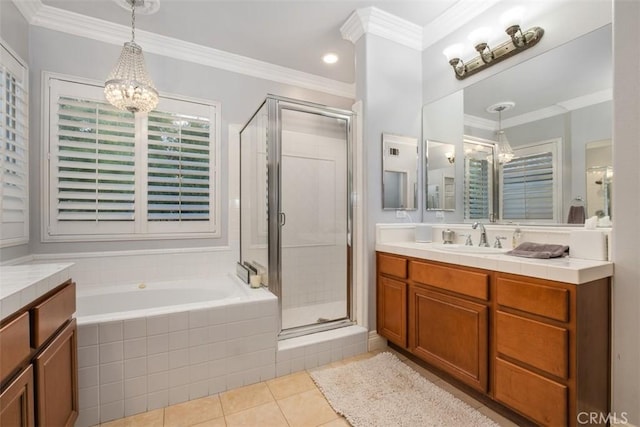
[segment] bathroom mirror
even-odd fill
[[[449,142],[454,143],[458,151],[463,148],[465,138],[475,138],[482,141],[495,142],[498,128],[498,114],[488,111],[490,106],[506,101],[515,103],[515,107],[501,113],[501,125],[514,151],[530,146],[545,144],[550,141],[557,141],[556,153],[553,162],[554,179],[552,184],[558,193],[553,195],[553,219],[539,220],[535,219],[511,220],[518,222],[567,223],[567,215],[573,199],[578,197],[587,198],[588,186],[585,146],[591,141],[611,140],[612,130],[612,48],[611,25],[606,25],[503,71],[480,80],[464,88],[461,101],[464,120],[462,136],[459,140]],[[495,214],[500,214],[504,197],[501,181],[501,167],[496,167],[495,193],[485,195],[498,200],[490,200],[489,205],[496,206]],[[456,191],[465,193],[466,189],[463,178],[464,171],[461,167],[456,172]],[[429,104],[428,111],[443,110],[442,100]],[[470,200],[465,194],[464,201],[465,220],[472,207],[466,205]],[[594,61],[593,52],[598,52],[598,59]],[[447,111],[451,111],[450,101],[447,101]]]
[[[613,217],[611,209],[612,195],[613,172],[612,161],[612,145],[611,140],[605,140],[601,141],[595,141],[587,143],[585,149],[586,179],[586,213],[587,217],[598,216],[600,226],[610,226],[610,221]]]
[[[382,157],[383,179],[382,185],[383,203],[383,209],[394,210],[415,210],[417,205],[418,150],[417,138],[388,134],[382,134]]]
[[[427,199],[426,204],[427,210],[442,210],[451,211],[455,210],[455,170],[456,152],[454,144],[447,143],[434,140],[426,140],[424,150],[425,150],[426,162],[425,184],[427,189],[426,194]]]

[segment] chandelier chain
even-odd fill
[[[135,42],[135,0],[131,0],[131,5],[132,15],[131,20],[132,18],[132,33],[131,31],[132,37],[132,42]]]

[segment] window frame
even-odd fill
[[[162,108],[163,102],[170,105],[176,102],[183,102],[203,105],[210,109],[211,118],[210,126],[215,128],[210,133],[210,184],[209,191],[213,193],[210,197],[209,221],[189,222],[188,226],[177,227],[170,221],[155,223],[147,220],[147,181],[148,177],[147,124],[147,114],[135,114],[135,173],[134,177],[135,195],[135,219],[126,226],[104,222],[104,230],[98,233],[89,231],[71,232],[64,229],[72,227],[59,227],[55,215],[56,182],[52,167],[51,154],[56,146],[55,137],[52,133],[52,126],[57,120],[52,115],[51,105],[53,101],[50,86],[52,79],[102,89],[104,83],[89,79],[50,72],[42,72],[42,133],[44,141],[42,145],[42,158],[45,162],[42,177],[42,241],[70,242],[79,241],[113,241],[132,240],[136,241],[170,239],[215,238],[221,237],[221,198],[220,189],[221,115],[220,102],[166,93],[161,94],[160,112],[177,112],[170,109],[166,110]],[[95,98],[87,95],[87,99]]]
[[[22,88],[24,92],[25,117],[24,130],[24,139],[25,143],[24,147],[24,202],[23,221],[22,232],[18,236],[7,238],[0,236],[0,248],[24,245],[29,243],[30,205],[29,189],[30,183],[29,175],[30,170],[29,165],[30,132],[29,111],[30,104],[29,95],[29,68],[27,62],[18,55],[9,45],[4,39],[0,38],[0,48],[8,54],[15,62],[13,65],[20,68]],[[0,228],[4,222],[4,218],[2,214],[2,207],[3,201],[0,199]],[[0,164],[4,164],[4,160],[0,160]],[[11,64],[4,65],[9,68]],[[4,94],[0,98],[4,99]]]

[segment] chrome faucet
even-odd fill
[[[487,241],[486,229],[485,228],[483,224],[478,222],[474,222],[471,228],[475,230],[479,225],[480,227],[480,232],[481,230],[479,245],[477,246],[484,247],[488,247],[490,246]]]

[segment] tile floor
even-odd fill
[[[105,427],[191,427],[234,427],[238,426],[257,427],[348,427],[349,423],[332,409],[312,380],[307,370],[200,399],[101,424]],[[408,359],[391,349],[384,349],[396,354],[398,358],[425,377],[492,419],[501,426],[513,427],[517,425]],[[325,366],[336,366],[371,357],[381,351],[377,350]]]

